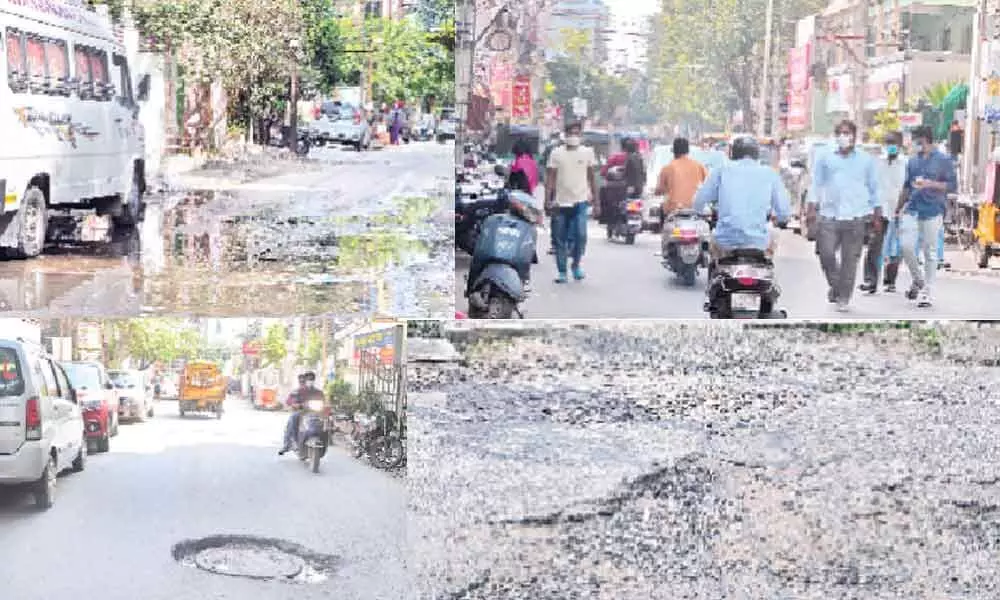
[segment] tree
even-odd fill
[[[629,81],[620,76],[606,73],[594,61],[590,53],[591,46],[590,35],[586,30],[564,29],[561,33],[560,55],[546,64],[548,76],[545,87],[546,96],[555,103],[564,107],[569,107],[573,98],[580,97],[588,99],[588,112],[593,115],[598,115],[606,118],[612,116],[619,106],[627,105],[632,89]]]
[[[761,16],[766,13],[766,0],[662,0],[660,12],[654,20],[654,32],[649,64],[650,76],[656,91],[651,94],[659,108],[675,119],[692,118],[708,121],[727,121],[730,111],[742,110],[746,130],[755,128],[753,99],[759,92],[763,55],[765,24]],[[783,26],[782,39],[793,39],[794,32],[791,24],[796,19],[817,12],[825,2],[821,0],[785,0],[781,11],[784,22],[776,18],[775,27]],[[773,48],[772,60],[781,64],[784,55],[782,48]]]
[[[266,367],[271,366],[279,366],[285,360],[288,355],[287,338],[287,330],[285,325],[276,323],[269,326],[266,330],[261,346],[262,366]]]
[[[423,27],[429,31],[442,27],[448,22],[454,23],[456,8],[456,4],[455,0],[421,0],[418,10],[418,16]]]
[[[366,72],[371,60],[371,84],[374,98],[386,101],[401,99],[413,100],[429,97],[454,98],[454,50],[439,42],[442,33],[427,32],[411,20],[395,20],[379,18],[368,18],[362,28],[354,27],[344,34],[352,48],[366,49],[367,53],[350,53],[345,58],[344,67],[357,72]]]
[[[121,365],[128,357],[138,362],[141,370],[156,362],[164,362],[169,363],[179,359],[189,359],[197,357],[204,352],[206,345],[199,331],[179,319],[158,318],[148,319],[109,320],[109,344],[110,362],[115,365]]]
[[[319,363],[322,359],[322,353],[323,341],[321,331],[313,330],[308,330],[301,339],[297,354],[298,364],[304,366],[310,366]]]

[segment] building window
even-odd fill
[[[951,36],[951,27],[947,27],[942,31],[941,42],[941,51],[950,51],[952,43]]]
[[[382,15],[382,0],[367,0],[364,5],[364,18],[380,18]]]

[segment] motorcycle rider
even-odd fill
[[[278,455],[283,455],[293,448],[297,441],[301,410],[309,400],[318,399],[325,400],[322,391],[315,387],[316,375],[311,371],[299,375],[298,379],[299,387],[290,394],[286,404],[294,410],[287,420],[284,438],[284,444]]]
[[[714,272],[714,263],[735,250],[756,249],[773,256],[773,242],[768,217],[779,223],[787,222],[791,215],[791,208],[787,191],[778,173],[771,168],[759,162],[760,148],[755,138],[747,136],[735,138],[731,145],[732,162],[711,172],[707,180],[697,191],[694,201],[694,210],[702,214],[710,205],[715,207],[718,217],[710,245]]]

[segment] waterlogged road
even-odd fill
[[[995,575],[1000,553],[995,543],[1000,527],[996,506],[1000,473],[996,453],[997,417],[990,394],[1000,380],[997,368],[979,365],[985,357],[995,362],[1000,329],[949,322],[935,330],[880,332],[859,337],[798,329],[746,329],[735,324],[629,324],[489,333],[495,339],[458,346],[463,360],[410,366],[409,428],[413,440],[408,473],[413,576],[423,597],[469,600],[539,598],[630,600],[726,598],[943,598],[989,600],[1000,595]]]
[[[633,246],[607,240],[605,231],[594,223],[590,229],[584,267],[587,274],[586,280],[563,285],[553,283],[556,272],[554,257],[546,253],[549,233],[547,229],[540,232],[543,243],[539,264],[532,268],[532,293],[522,308],[527,318],[655,318],[704,319],[705,272],[701,271],[696,285],[690,288],[682,285],[675,276],[661,265],[659,234],[642,233]],[[920,310],[900,293],[880,293],[874,296],[855,294],[849,314],[838,313],[826,300],[827,287],[813,244],[788,230],[780,233],[775,272],[783,291],[779,306],[787,311],[790,318],[827,320],[924,318],[933,319],[990,319],[1000,317],[1000,310],[994,301],[1000,280],[994,270],[980,271],[964,256],[949,251],[948,259],[962,264],[961,272],[941,271],[935,295],[935,306]],[[469,260],[463,252],[457,256],[456,301],[460,310],[465,310],[464,288]],[[899,275],[900,290],[909,285],[910,279],[905,267]]]
[[[359,154],[334,148],[315,149],[308,160],[252,164],[243,172],[223,167],[206,169],[181,178],[179,191],[151,196],[145,223],[136,237],[99,244],[54,247],[36,260],[0,262],[0,310],[65,315],[199,314],[208,316],[313,314],[371,312],[404,316],[450,316],[452,312],[453,223],[447,216],[453,176],[453,148],[449,145],[421,143]]]
[[[211,416],[179,418],[175,402],[160,402],[155,418],[145,423],[122,425],[109,453],[90,456],[86,471],[59,479],[55,506],[45,513],[36,512],[29,497],[0,488],[0,562],[2,566],[3,598],[22,600],[78,600],[82,598],[168,600],[315,600],[333,598],[348,600],[398,600],[405,597],[405,490],[401,481],[353,459],[337,446],[325,457],[319,474],[313,474],[290,455],[279,458],[276,453],[286,415],[253,411],[240,401],[230,399],[228,412],[220,421]],[[172,547],[181,541],[217,535],[247,535],[281,539],[339,559],[325,581],[309,584],[258,581],[212,574],[179,564],[172,556]]]

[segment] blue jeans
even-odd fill
[[[569,207],[557,207],[554,212],[552,227],[555,240],[555,250],[558,272],[564,275],[567,271],[567,255],[572,261],[572,268],[580,267],[580,261],[585,251],[587,238],[588,214],[587,216],[588,203],[581,202]]]
[[[888,259],[893,260],[902,258],[898,228],[898,221],[893,219],[889,223],[883,250],[884,259]],[[944,244],[945,232],[943,227],[939,228],[937,248],[937,262],[941,263],[944,262]],[[916,247],[920,246],[922,240],[918,231]]]
[[[286,424],[283,447],[286,451],[295,448],[297,441],[299,424],[302,412],[296,411],[290,415]]]

